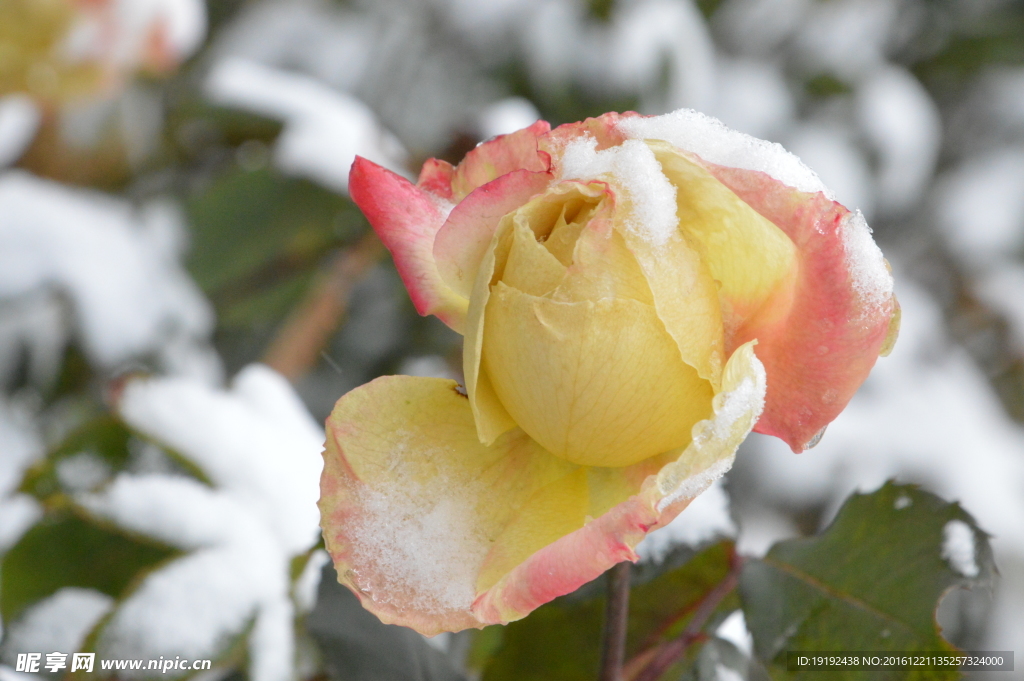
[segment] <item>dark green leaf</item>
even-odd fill
[[[22,491],[29,493],[42,500],[61,491],[61,485],[57,473],[57,468],[61,461],[80,454],[85,453],[96,457],[109,467],[112,474],[121,470],[126,466],[130,456],[128,444],[132,434],[125,425],[111,415],[103,415],[86,423],[73,432],[41,461],[27,472],[21,487]]]
[[[61,588],[71,586],[96,589],[117,599],[143,571],[176,555],[176,551],[159,543],[130,535],[115,528],[100,524],[68,510],[50,512],[42,521],[30,529],[12,549],[4,555],[0,568],[0,616],[5,621],[11,621],[18,617],[26,607],[54,593]]]
[[[405,627],[384,624],[360,605],[358,600],[349,590],[338,583],[336,572],[329,563],[323,570],[316,606],[306,621],[306,629],[320,647],[328,674],[332,681],[462,681],[462,677],[443,653],[431,647],[421,635]]]
[[[747,624],[753,635],[758,658],[768,662],[774,679],[821,679],[819,672],[786,672],[786,651],[931,651],[954,650],[939,634],[934,612],[943,594],[950,588],[989,583],[995,570],[986,534],[979,529],[971,516],[960,507],[914,487],[890,482],[872,494],[855,494],[848,499],[831,525],[818,536],[781,542],[772,547],[763,560],[747,560],[740,582]],[[956,520],[967,524],[974,536],[978,574],[973,580],[954,571],[941,554],[946,523]],[[867,671],[828,672],[833,679],[959,678],[954,669],[948,672],[926,671],[921,677],[902,671],[881,672]]]

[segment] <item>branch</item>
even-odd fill
[[[622,681],[622,670],[625,657],[625,645],[627,629],[631,576],[631,562],[625,561],[612,567],[608,572],[608,596],[602,646],[602,658],[598,681]]]
[[[707,621],[721,603],[736,587],[743,560],[740,556],[734,554],[728,574],[708,592],[697,605],[691,618],[683,632],[676,638],[650,651],[646,651],[637,656],[647,658],[644,665],[630,681],[656,681],[674,664],[685,655],[690,646],[694,643],[705,641],[707,637],[702,631]]]
[[[263,362],[279,372],[293,383],[305,376],[317,362],[323,349],[339,326],[348,306],[353,288],[380,259],[386,251],[374,232],[370,231],[353,246],[338,253],[333,259],[327,272],[315,282],[300,305],[289,315],[264,355]]]

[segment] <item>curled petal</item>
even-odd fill
[[[417,311],[422,315],[434,314],[453,329],[461,333],[468,304],[467,299],[455,293],[442,279],[434,262],[433,247],[436,234],[445,221],[446,215],[441,202],[435,197],[396,174],[357,155],[350,174],[349,189],[351,197],[367,217],[375,231],[393,256],[398,271],[412,299]]]
[[[417,186],[446,200],[452,201],[452,178],[454,174],[454,167],[449,163],[440,159],[431,158],[424,163],[418,179]]]
[[[385,376],[342,397],[329,419],[320,505],[325,539],[341,580],[383,621],[409,626],[426,635],[512,621],[559,595],[567,594],[622,560],[637,560],[634,548],[647,532],[667,524],[732,463],[733,453],[759,415],[764,395],[764,373],[749,343],[735,352],[723,371],[723,392],[714,398],[714,416],[697,424],[689,447],[622,468],[594,468],[574,465],[547,452],[516,428],[486,447],[479,442],[468,402],[451,380]]]
[[[758,354],[769,376],[765,411],[755,430],[784,439],[796,453],[803,450],[816,434],[838,415],[867,376],[880,353],[893,340],[898,324],[890,323],[897,309],[892,292],[892,278],[860,212],[853,213],[820,193],[805,193],[787,186],[762,172],[730,168],[704,163],[710,172],[747,204],[787,234],[795,247],[795,266],[791,284],[780,286],[778,295],[768,300],[761,312],[748,318],[731,336],[731,346],[758,339]]]
[[[460,201],[476,189],[506,174],[519,170],[534,172],[547,172],[550,168],[551,156],[538,148],[538,140],[550,130],[550,125],[545,121],[539,120],[527,128],[483,142],[467,154],[461,163],[455,168],[451,181],[451,189],[453,200]]]
[[[520,169],[508,173],[475,189],[452,210],[447,220],[437,233],[433,248],[433,255],[437,263],[437,268],[446,284],[460,296],[469,299],[482,261],[502,217],[526,203],[530,198],[546,189],[553,178],[549,172],[536,172]]]

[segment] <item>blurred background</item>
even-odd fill
[[[347,170],[357,153],[412,178],[429,156],[456,162],[479,141],[546,119],[555,125],[614,110],[657,114],[688,106],[717,117],[735,129],[783,144],[819,174],[847,206],[863,210],[894,270],[904,321],[900,340],[814,450],[794,456],[783,443],[755,435],[742,447],[732,472],[646,550],[650,561],[669,543],[695,541],[709,532],[736,536],[741,552],[761,555],[775,540],[814,533],[828,523],[846,495],[896,477],[957,501],[991,534],[1001,578],[993,591],[952,591],[938,612],[947,639],[967,648],[1010,651],[1024,640],[1024,4],[1008,0],[204,0],[0,0],[0,666],[2,681],[25,678],[12,669],[17,652],[96,650],[101,657],[213,659],[204,679],[472,678],[465,636],[424,638],[374,624],[326,580],[315,505],[323,420],[341,394],[383,373],[458,377],[461,339],[436,320],[417,317],[388,257],[347,195]],[[742,621],[732,636],[743,647]]]

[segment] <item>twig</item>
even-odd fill
[[[263,362],[278,371],[293,383],[305,376],[315,365],[346,312],[353,288],[385,252],[383,245],[371,230],[353,246],[338,253],[333,259],[327,272],[315,282],[302,302],[287,319],[265,353]]]
[[[630,561],[624,561],[611,568],[608,572],[608,596],[602,646],[602,654],[599,681],[622,681],[622,670],[625,657],[625,648],[629,603],[631,565]]]
[[[630,681],[656,681],[674,664],[685,655],[690,646],[694,643],[706,640],[707,636],[701,632],[703,627],[719,605],[737,586],[740,569],[743,561],[740,556],[734,554],[729,571],[723,579],[705,594],[694,610],[692,617],[682,633],[676,638],[660,646],[643,667]]]

